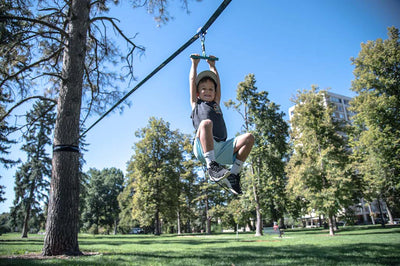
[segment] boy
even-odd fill
[[[189,78],[190,86],[190,101],[192,109],[191,116],[196,133],[193,147],[193,151],[195,155],[199,160],[207,165],[207,171],[212,181],[217,182],[223,180],[234,194],[242,194],[240,183],[240,171],[254,144],[254,138],[252,134],[247,133],[232,139],[227,140],[227,132],[226,127],[220,107],[221,93],[220,79],[215,64],[215,60],[207,60],[210,70],[204,71],[197,75],[197,67],[200,60],[191,58],[192,62]],[[231,164],[232,167],[230,171],[222,167],[221,164]]]

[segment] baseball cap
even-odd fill
[[[195,83],[196,81],[196,85],[197,87],[199,83],[203,78],[208,77],[212,79],[215,83],[216,85],[217,83],[217,77],[215,73],[209,70],[205,70],[207,71],[203,71],[197,75],[196,79]]]

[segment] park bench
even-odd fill
[[[278,228],[280,227],[264,227],[263,229],[263,233],[266,234],[275,234],[279,235],[280,238],[282,238],[282,236],[284,233],[283,231]]]

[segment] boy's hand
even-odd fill
[[[207,58],[207,63],[208,63],[210,67],[215,67],[216,60],[208,60]],[[211,55],[208,57],[213,58],[217,58],[215,56]]]
[[[192,62],[194,65],[198,65],[198,64],[200,61],[200,59],[196,58],[198,59],[190,57]],[[198,54],[191,54],[194,56],[201,56]]]

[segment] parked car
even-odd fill
[[[382,219],[379,217],[375,219],[375,223],[377,224],[381,224],[382,223]],[[383,219],[385,220],[383,220],[385,224],[389,221],[385,218]]]
[[[131,232],[133,234],[143,234],[144,232],[144,230],[140,228],[133,228]]]
[[[343,228],[346,224],[346,222],[344,221],[339,221],[335,223],[337,224],[335,225],[339,226],[343,226]]]

